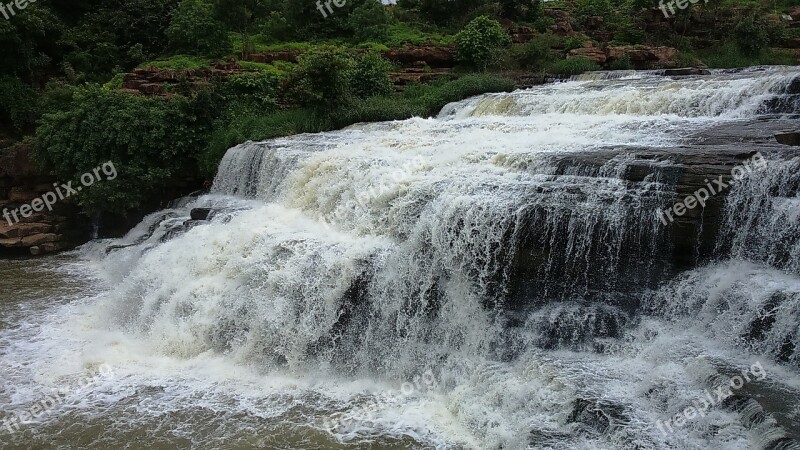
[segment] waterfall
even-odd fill
[[[422,448],[745,448],[752,442],[789,448],[799,436],[792,410],[800,402],[797,346],[800,323],[798,160],[775,143],[746,136],[747,126],[783,127],[796,119],[798,68],[761,68],[691,77],[668,77],[656,72],[598,74],[511,93],[484,95],[447,105],[437,117],[353,126],[339,131],[244,143],[227,151],[209,194],[151,215],[121,240],[90,243],[79,254],[106,289],[58,312],[51,333],[30,345],[44,346],[62,332],[92,346],[71,342],[36,350],[66,360],[81,360],[88,353],[118,368],[122,376],[91,399],[113,417],[130,419],[131,392],[150,392],[145,422],[159,430],[158,413],[168,404],[194,423],[210,411],[231,419],[231,434],[265,428],[277,436],[305,447],[312,441]],[[752,151],[764,152],[770,170],[746,177],[729,190],[670,224],[657,216],[713,175],[726,173]],[[705,395],[704,389],[758,359],[771,377],[752,381],[732,399],[668,434],[657,426]],[[191,220],[195,207],[211,210],[207,220]],[[779,392],[789,392],[796,402],[781,406]]]

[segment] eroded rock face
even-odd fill
[[[678,67],[677,57],[678,53],[677,49],[671,47],[659,46],[609,46],[607,49],[608,60],[611,61],[622,59],[627,57],[635,69],[662,68],[674,68]]]
[[[574,49],[569,52],[568,58],[581,57],[585,57],[591,60],[600,65],[604,65],[608,59],[606,52],[600,48],[596,47],[586,47],[582,48]]]
[[[0,149],[0,255],[41,255],[73,247],[88,239],[88,231],[76,205],[67,200],[60,201],[53,205],[52,211],[40,206],[41,211],[34,211],[31,205],[44,194],[53,190],[54,179],[40,172],[31,159],[31,146],[25,143],[16,143],[5,149]]]
[[[383,56],[391,61],[401,64],[405,66],[409,66],[421,61],[431,68],[451,68],[455,66],[455,61],[454,48],[450,47],[424,46],[419,47],[413,47],[397,49],[392,49],[383,53]]]

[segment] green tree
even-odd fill
[[[346,50],[331,46],[322,46],[305,54],[299,59],[298,66],[292,74],[290,80],[290,84],[297,99],[301,104],[328,111],[347,104],[352,101],[351,83],[354,61]]]
[[[511,43],[511,38],[498,22],[485,16],[479,16],[471,21],[464,29],[455,36],[457,56],[460,61],[481,70],[485,70],[489,66],[498,62],[502,54],[502,50]]]
[[[349,24],[356,40],[362,42],[372,40],[381,41],[387,36],[387,27],[392,19],[381,2],[374,0],[365,0],[353,10],[349,17]]]
[[[267,17],[269,13],[269,5],[267,0],[214,0],[214,9],[216,17],[230,28],[240,34],[243,46],[242,57],[247,58],[251,50],[250,34],[255,27],[258,21]]]
[[[219,57],[230,53],[232,46],[224,25],[214,15],[213,6],[205,0],[182,0],[178,7],[166,32],[171,48],[179,52],[196,55]]]
[[[196,159],[198,150],[204,148],[211,121],[202,115],[205,107],[195,107],[190,99],[179,96],[169,99],[133,96],[115,91],[105,91],[95,84],[75,90],[68,104],[63,104],[61,110],[43,115],[37,134],[37,160],[61,179],[72,180],[106,162],[113,162],[119,175],[115,180],[102,182],[82,191],[77,200],[88,212],[111,211],[122,215],[127,211],[140,207],[145,200],[161,191],[170,181],[180,177],[185,179],[197,173]]]
[[[375,52],[365,52],[357,57],[353,68],[350,75],[351,79],[351,91],[356,97],[365,98],[380,95],[387,95],[393,92],[394,86],[389,76],[392,67],[391,63]]]

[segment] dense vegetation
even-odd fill
[[[656,0],[557,0],[544,5],[537,0],[401,0],[391,9],[374,0],[348,0],[343,7],[319,10],[316,0],[133,0],[111,3],[99,0],[40,0],[9,20],[0,20],[0,133],[15,139],[36,137],[37,157],[43,168],[65,181],[110,159],[118,167],[119,179],[82,192],[81,202],[88,210],[127,213],[177,180],[210,178],[226,149],[246,140],[333,129],[362,121],[389,120],[434,114],[446,103],[480,93],[514,88],[508,77],[516,72],[571,75],[600,67],[584,57],[565,58],[570,50],[591,45],[663,45],[677,48],[685,66],[703,63],[715,68],[767,63],[793,63],[791,56],[770,49],[800,36],[781,19],[794,0],[716,0],[677,12],[675,18],[665,21]],[[388,73],[396,69],[382,53],[403,46],[454,47],[459,78],[409,86],[396,93]],[[121,90],[123,75],[138,67],[153,67],[175,75],[175,80],[162,95],[142,96]],[[211,76],[203,83],[189,83],[186,74],[233,60],[241,70],[227,76]],[[284,49],[303,53],[296,62],[257,63],[253,55]],[[631,61],[621,57],[606,66],[612,69],[630,69]],[[564,12],[573,31],[559,30],[558,11]],[[528,34],[524,43],[512,43],[509,30]]]

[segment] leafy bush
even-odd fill
[[[211,59],[199,57],[183,55],[178,55],[168,58],[170,59],[152,61],[141,64],[140,67],[150,67],[165,70],[172,70],[176,71],[189,70],[194,70],[209,67],[213,63]]]
[[[609,70],[633,70],[634,68],[629,56],[626,54],[620,58],[614,59],[608,65]]]
[[[510,45],[511,41],[509,35],[498,22],[485,16],[480,16],[473,20],[460,32],[455,36],[456,48],[458,59],[466,64],[482,70],[499,61],[502,54],[502,49]]]
[[[511,46],[510,57],[515,64],[520,68],[536,68],[547,64],[552,61],[557,57],[556,53],[552,50],[552,46],[557,38],[551,35],[539,35],[528,43]]]
[[[584,39],[578,36],[573,36],[565,38],[564,43],[564,51],[567,52],[571,50],[583,47]]]
[[[290,86],[297,101],[302,105],[329,110],[349,103],[352,97],[350,87],[351,73],[354,63],[349,53],[341,48],[329,46],[322,46],[305,54],[299,58],[298,65],[290,78]]]
[[[107,161],[114,163],[119,175],[115,180],[99,183],[79,194],[78,201],[89,211],[111,211],[122,214],[141,205],[149,196],[158,193],[167,183],[179,177],[184,179],[196,173],[195,152],[203,148],[210,123],[200,114],[210,107],[206,104],[193,105],[192,101],[182,97],[170,99],[147,98],[116,92],[105,92],[98,86],[92,85],[75,91],[72,100],[63,105],[61,111],[45,114],[37,131],[37,160],[61,179],[71,180]]]
[[[357,57],[354,66],[350,75],[350,80],[351,90],[356,97],[364,98],[379,95],[387,95],[393,92],[394,86],[388,75],[392,68],[391,63],[376,53],[372,52],[365,52]]]
[[[0,76],[0,122],[11,124],[14,132],[22,132],[33,125],[38,118],[40,110],[39,106],[40,100],[40,96],[38,92],[15,77],[4,76]]]
[[[225,100],[241,105],[245,105],[257,111],[266,108],[273,108],[277,105],[278,91],[280,83],[280,77],[269,71],[252,72],[237,74],[231,77],[223,83],[222,90],[222,94]]]
[[[549,67],[548,72],[555,75],[569,76],[578,75],[588,71],[600,70],[599,64],[585,57],[579,56],[563,60],[558,61],[554,63]]]
[[[751,15],[738,23],[734,30],[735,39],[740,49],[747,55],[756,55],[768,45],[769,39],[766,28],[763,23],[758,20],[755,15]]]
[[[369,40],[381,40],[386,38],[388,34],[386,28],[391,19],[382,3],[375,1],[366,1],[356,7],[350,15],[348,21],[350,27],[357,42],[361,42]]]
[[[170,47],[179,52],[195,55],[219,57],[229,54],[232,50],[232,46],[225,28],[223,24],[215,18],[212,5],[205,0],[182,0],[175,12],[166,33],[169,40]]]

